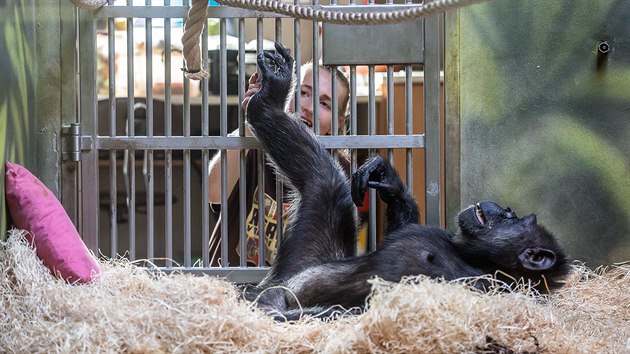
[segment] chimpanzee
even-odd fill
[[[338,305],[357,313],[363,309],[371,287],[367,280],[376,276],[389,281],[399,282],[403,276],[421,275],[449,280],[498,273],[508,282],[531,281],[539,290],[554,289],[569,271],[567,258],[554,238],[537,223],[534,214],[518,220],[515,213],[492,202],[482,202],[459,213],[460,234],[455,235],[444,229],[420,225],[417,204],[393,167],[380,156],[374,156],[356,171],[350,182],[313,133],[296,117],[289,117],[284,110],[294,86],[293,76],[294,61],[285,47],[276,42],[276,53],[264,52],[257,55],[258,67],[262,88],[251,98],[248,108],[248,121],[252,130],[283,179],[296,194],[290,222],[269,274],[261,283],[244,289],[244,297],[257,303],[281,320],[295,319],[306,313],[319,317],[330,317]],[[357,224],[356,205],[361,205],[367,188],[374,188],[387,206],[387,234],[375,251],[359,256],[355,255]],[[482,289],[489,285],[483,278],[472,281],[473,286]]]

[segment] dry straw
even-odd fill
[[[471,291],[461,284],[439,282],[421,277],[408,279],[398,284],[375,280],[370,310],[361,316],[344,318],[330,323],[307,319],[293,324],[276,323],[249,304],[241,300],[235,286],[214,277],[181,274],[167,275],[150,273],[123,260],[102,261],[103,273],[91,285],[69,285],[53,277],[25,241],[22,232],[13,230],[0,255],[0,291],[2,295],[2,310],[0,314],[0,352],[33,353],[115,352],[148,353],[245,352],[352,352],[399,353],[520,352],[561,353],[630,352],[630,263],[594,272],[578,265],[566,286],[551,297],[538,297],[522,292],[495,294],[483,294]]]

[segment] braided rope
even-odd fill
[[[435,13],[454,9],[473,4],[484,2],[489,0],[438,0],[405,9],[388,12],[379,12],[353,13],[320,9],[315,8],[311,6],[303,6],[286,3],[276,0],[218,0],[222,5],[277,13],[299,19],[313,20],[330,23],[341,24],[376,24],[397,23],[427,17]]]
[[[208,77],[208,73],[203,67],[200,45],[200,36],[204,28],[207,17],[207,0],[193,0],[191,8],[189,9],[188,16],[184,25],[184,32],[182,38],[184,61],[185,59],[185,68],[183,69],[187,78],[194,80],[199,80]]]
[[[489,0],[437,0],[397,11],[379,12],[353,13],[320,9],[309,6],[294,5],[276,0],[218,0],[222,5],[277,13],[299,19],[313,20],[338,24],[391,24],[423,18],[439,12],[450,10],[473,4],[484,2]],[[188,79],[198,80],[209,76],[207,71],[203,70],[199,45],[201,33],[204,27],[207,16],[207,0],[193,0],[185,25],[185,30],[182,38],[184,59],[186,63],[185,74]]]

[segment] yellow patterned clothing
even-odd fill
[[[266,264],[271,266],[277,252],[278,240],[277,203],[275,199],[275,186],[274,189],[274,194],[270,195],[264,192],[264,224],[265,248],[264,255]],[[259,244],[259,219],[258,186],[256,186],[250,202],[251,207],[246,218],[246,259],[249,264],[258,265],[260,245]],[[283,223],[282,221],[283,231],[286,230],[287,216],[288,209],[291,205],[288,203],[283,203]],[[236,252],[240,255],[240,242]]]
[[[257,150],[249,150],[246,156],[246,189],[245,193],[246,211],[245,225],[246,261],[248,265],[258,266],[259,260],[259,221],[258,184],[259,158]],[[264,176],[264,193],[263,197],[264,203],[264,224],[265,246],[264,257],[265,265],[271,265],[277,251],[277,243],[278,239],[277,224],[276,177],[273,169],[265,161]],[[237,267],[240,263],[240,254],[239,195],[239,183],[237,183],[228,199],[228,257],[229,265]],[[224,264],[220,261],[221,253],[220,241],[221,231],[220,217],[211,237],[210,255],[213,265]],[[287,201],[285,188],[283,208],[283,230],[286,229],[287,210],[290,205]]]

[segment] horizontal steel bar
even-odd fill
[[[268,267],[249,268],[243,267],[230,267],[226,268],[214,267],[205,268],[199,267],[159,267],[157,268],[146,268],[150,271],[159,271],[167,274],[182,273],[187,273],[197,275],[208,275],[226,279],[228,281],[235,283],[258,283],[266,276],[270,268]]]
[[[182,150],[223,149],[258,148],[260,145],[254,137],[230,137],[212,136],[208,137],[194,136],[192,137],[97,137],[95,148],[101,150]],[[320,136],[319,138],[324,147],[329,149],[340,148],[424,148],[424,134],[415,135],[376,135],[368,136],[364,135],[354,136]],[[92,145],[91,138],[87,137],[86,144]],[[85,151],[91,149],[82,144]]]
[[[187,18],[189,6],[104,6],[94,12],[95,18]],[[282,18],[286,16],[268,12],[220,6],[212,6],[208,8],[208,18]]]

